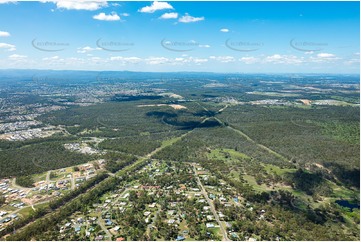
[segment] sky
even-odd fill
[[[28,69],[146,71],[162,72],[187,71],[235,73],[360,73],[360,2],[193,2],[167,1],[118,2],[74,0],[27,2],[0,0],[0,69]]]

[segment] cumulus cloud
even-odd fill
[[[85,47],[83,47],[77,48],[77,53],[86,53],[91,52],[97,50],[101,50],[101,48],[94,48],[87,46]]]
[[[344,62],[344,64],[349,65],[359,64],[358,65],[360,64],[360,59],[358,58],[351,58],[353,59],[349,59]]]
[[[220,32],[224,32],[225,33],[229,32],[229,29],[225,28],[220,29]]]
[[[213,60],[214,60],[224,63],[234,62],[235,60],[236,59],[232,56],[210,56],[209,58]]]
[[[146,63],[152,65],[164,64],[169,63],[169,59],[165,57],[151,57],[146,59]]]
[[[5,31],[0,31],[0,37],[9,37],[10,35],[10,33]]]
[[[112,56],[114,57],[110,57],[111,62],[112,61],[116,61],[121,63],[122,64],[136,64],[142,61],[142,59],[138,57],[128,57],[116,56]]]
[[[58,9],[75,10],[85,10],[92,11],[100,9],[108,6],[108,4],[106,0],[54,0],[50,1],[45,0],[40,2],[50,2],[55,3]]]
[[[190,57],[190,60],[194,63],[199,65],[203,63],[208,62],[208,59],[204,58],[194,58]]]
[[[299,57],[292,55],[287,55],[273,54],[275,55],[267,56],[265,57],[263,61],[267,63],[280,64],[300,64],[304,62],[304,58],[303,57]]]
[[[243,57],[239,59],[239,61],[244,63],[247,64],[254,64],[259,62],[259,58],[253,57]]]
[[[316,55],[318,56],[316,57],[321,58],[332,58],[336,56],[334,54],[326,53],[320,53]]]
[[[24,55],[12,54],[14,55],[10,55],[8,58],[11,60],[18,61],[24,60],[28,57]]]
[[[116,15],[118,14],[114,12],[108,15],[103,12],[93,16],[93,19],[104,21],[119,21],[120,19],[119,15]]]
[[[162,2],[154,1],[150,6],[146,6],[138,10],[138,12],[147,13],[154,13],[155,11],[169,9],[174,9],[170,4],[166,2]]]
[[[174,12],[170,12],[172,13],[165,13],[158,18],[162,19],[174,19],[178,18],[178,13]]]
[[[162,57],[150,57],[142,59],[143,58],[135,57],[134,57],[113,56],[109,58],[110,61],[115,62],[122,65],[143,63],[149,65],[164,65],[162,64],[171,65],[180,65],[191,64],[200,65],[203,63],[208,62],[208,58],[202,58],[187,56],[183,56],[182,54],[183,57],[172,58]]]
[[[206,58],[191,57],[187,57],[183,56],[185,57],[179,57],[169,60],[169,64],[174,65],[179,65],[190,64],[201,65],[203,63],[208,62],[208,59]]]
[[[7,51],[14,51],[16,50],[16,46],[14,45],[9,44],[5,43],[0,43],[0,49],[5,49]]]
[[[185,15],[180,18],[179,17],[179,22],[184,23],[188,23],[202,21],[206,18],[202,17],[196,17],[190,16],[187,12]]]
[[[17,2],[18,1],[5,0],[0,0],[0,4],[14,3],[15,5]]]
[[[54,56],[52,57],[46,57],[41,60],[47,61],[52,60],[58,60],[61,58],[58,56]]]
[[[66,60],[65,59],[58,56],[51,56],[53,57],[48,57],[42,58],[42,61],[46,63],[48,65],[61,65],[66,64]]]
[[[200,44],[199,47],[202,48],[210,48],[211,46],[207,44],[202,44],[204,45]]]
[[[329,53],[319,53],[315,56],[311,56],[310,59],[311,62],[321,63],[324,62],[333,62],[339,60],[340,60],[340,58],[333,54]]]

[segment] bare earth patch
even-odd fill
[[[168,106],[172,107],[172,108],[177,110],[182,109],[186,109],[188,108],[182,105],[174,104],[167,105],[169,104],[151,104],[149,105],[139,105],[136,107],[148,107],[163,106]]]
[[[305,99],[299,99],[299,101],[300,101],[305,105],[311,105],[311,100]]]

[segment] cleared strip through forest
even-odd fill
[[[29,240],[28,234],[30,233],[33,237],[35,235],[30,232],[32,231],[38,233],[44,232],[52,226],[55,225],[46,220],[54,220],[59,217],[64,216],[62,211],[65,207],[69,210],[66,214],[70,214],[76,211],[77,206],[68,206],[76,203],[84,199],[84,194],[89,192],[96,191],[102,191],[102,193],[96,195],[98,197],[107,191],[112,188],[101,188],[107,184],[111,184],[115,183],[118,179],[125,175],[129,172],[133,172],[145,165],[148,159],[155,154],[165,148],[172,145],[177,142],[197,128],[198,126],[193,129],[182,135],[174,138],[164,143],[159,147],[154,150],[148,154],[144,156],[139,158],[138,160],[119,171],[115,174],[110,173],[111,177],[106,177],[100,181],[99,180],[97,185],[92,186],[82,193],[78,194],[77,196],[58,207],[56,209],[49,212],[46,212],[34,220],[32,218],[30,224],[28,223],[23,225],[16,228],[20,232],[15,234],[8,237],[12,240]],[[210,118],[206,118],[198,125],[200,125],[207,121]],[[41,226],[41,221],[45,222],[43,226]],[[84,203],[88,201],[82,201],[81,204],[86,204]]]
[[[239,130],[235,128],[230,125],[225,125],[225,123],[215,116],[214,115],[214,119],[218,121],[221,124],[225,126],[229,129],[239,134],[245,138],[252,143],[265,150],[271,154],[282,160],[286,162],[291,162],[287,158],[273,150],[263,145],[258,143],[251,138],[246,134],[240,130]],[[218,111],[217,113],[220,113],[226,109],[229,105],[227,103],[227,105],[219,110]],[[203,108],[206,112],[210,112],[209,110],[198,102],[197,103],[198,105]]]
[[[229,129],[239,134],[245,138],[249,141],[253,143],[259,147],[265,150],[271,154],[282,160],[286,162],[290,162],[287,158],[273,150],[263,145],[258,143],[251,138],[246,134],[240,130],[239,130],[235,128],[230,125],[225,125],[219,118],[215,117],[214,117],[218,122],[224,125]]]

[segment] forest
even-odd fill
[[[202,78],[179,77],[150,79],[143,77],[138,80],[113,82],[126,90],[118,91],[112,90],[91,105],[76,105],[77,93],[63,96],[26,94],[13,100],[30,106],[29,110],[33,111],[37,105],[60,105],[61,109],[42,113],[34,118],[45,127],[50,125],[64,130],[48,137],[14,141],[0,140],[0,178],[16,178],[17,185],[32,188],[36,174],[57,169],[75,166],[98,159],[105,161],[100,173],[74,190],[51,201],[45,206],[18,220],[1,232],[1,236],[16,230],[7,240],[27,240],[31,238],[39,240],[55,239],[57,235],[57,224],[76,212],[83,212],[106,193],[129,186],[137,178],[141,184],[160,186],[172,186],[182,182],[196,186],[197,182],[188,175],[193,172],[186,167],[190,164],[199,164],[212,173],[207,180],[202,181],[205,186],[217,186],[221,181],[235,189],[242,198],[246,209],[226,206],[216,199],[212,201],[218,210],[232,220],[231,229],[246,238],[256,235],[269,240],[280,238],[287,240],[359,240],[359,212],[357,207],[353,210],[341,205],[346,201],[359,206],[360,157],[359,100],[356,94],[356,79],[338,78],[349,83],[339,91],[339,81],[317,82],[319,77],[306,77],[301,80],[290,76],[266,75],[213,75]],[[130,192],[129,200],[138,203],[122,215],[116,214],[117,223],[125,227],[138,223],[138,228],[124,231],[131,239],[174,239],[179,231],[176,227],[165,225],[165,211],[160,211],[156,218],[157,229],[147,237],[145,233],[147,226],[142,218],[145,205],[154,202],[155,198],[145,193]],[[210,234],[199,218],[202,207],[193,200],[179,197],[171,192],[168,198],[156,201],[169,210],[167,204],[177,199],[183,203],[184,214],[190,226],[189,233],[198,240],[219,240],[216,234]],[[176,166],[176,174],[153,177],[137,172],[152,161],[163,161],[167,167]],[[304,104],[299,99],[310,99],[314,103],[324,100],[347,102],[338,105]],[[66,148],[69,143],[90,148],[94,154]],[[267,210],[267,219],[258,221],[258,210]],[[60,89],[71,90],[67,83],[62,83]],[[222,193],[233,196],[228,190],[220,186]],[[10,112],[3,112],[0,116],[4,121]],[[254,211],[249,211],[247,203],[252,204]],[[0,205],[5,202],[5,197],[0,196]],[[78,83],[77,88],[81,89],[85,85]],[[49,83],[44,88],[54,87]],[[112,72],[103,74],[113,76]],[[104,90],[112,89],[107,85]]]

